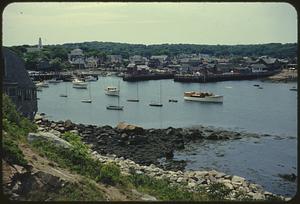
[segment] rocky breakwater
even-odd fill
[[[165,129],[144,129],[141,127],[124,123],[119,123],[117,127],[88,125],[79,124],[75,124],[70,121],[71,120],[54,122],[43,118],[39,118],[36,123],[40,126],[40,130],[53,130],[61,132],[70,131],[76,132],[82,137],[84,142],[91,145],[91,148],[101,154],[115,154],[119,157],[129,158],[139,164],[146,165],[154,164],[168,170],[184,170],[187,161],[181,160],[173,160],[173,154],[175,150],[183,150],[188,143],[196,141],[200,142],[206,139],[209,140],[216,140],[237,139],[242,138],[241,133],[234,132],[223,130],[219,130],[211,128],[200,126],[196,128],[174,128],[170,127]],[[160,163],[158,159],[163,159],[165,163]]]

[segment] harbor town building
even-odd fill
[[[2,47],[2,60],[4,64],[3,72],[3,85],[2,90],[5,94],[9,96],[12,101],[15,105],[18,112],[19,112],[24,116],[32,120],[33,120],[38,108],[37,107],[37,100],[36,89],[35,85],[30,78],[28,73],[25,68],[24,61],[19,57],[12,51],[7,48]]]

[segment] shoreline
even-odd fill
[[[250,183],[244,178],[237,176],[231,176],[224,173],[213,170],[185,170],[186,161],[182,160],[173,160],[173,152],[179,150],[184,150],[185,146],[194,142],[199,142],[207,140],[234,140],[241,139],[245,137],[256,137],[273,136],[268,134],[263,135],[247,133],[240,133],[226,130],[214,129],[210,127],[201,126],[202,129],[188,128],[173,128],[171,127],[163,129],[144,129],[140,127],[123,123],[114,128],[107,125],[103,126],[75,124],[69,120],[63,121],[50,121],[42,117],[37,116],[36,123],[39,127],[38,131],[45,131],[59,136],[62,133],[69,131],[77,134],[81,136],[83,141],[90,146],[92,152],[100,161],[105,162],[113,161],[118,163],[124,173],[129,173],[129,167],[133,165],[135,170],[140,173],[147,173],[152,177],[173,179],[173,182],[177,184],[186,183],[191,183],[189,188],[192,189],[199,184],[206,184],[212,182],[222,182],[225,180],[226,185],[233,189],[239,188],[241,186],[246,187],[246,192],[253,192],[253,190],[249,190]],[[260,185],[255,184],[260,189],[259,198],[263,199],[267,196],[273,193],[267,192],[265,196]],[[241,184],[232,184],[231,178],[241,178]],[[194,180],[189,178],[196,175],[198,176]],[[158,161],[164,159],[164,164]],[[256,188],[255,192],[259,192]]]

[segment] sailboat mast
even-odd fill
[[[160,81],[160,105],[161,103],[161,79]]]
[[[119,93],[118,98],[118,105],[119,107],[120,97],[120,81],[118,81],[118,89]]]
[[[91,101],[91,82],[89,82],[89,97]]]
[[[138,91],[138,81],[137,83],[137,89],[136,92],[137,90],[136,96],[137,94],[137,100],[139,98]]]

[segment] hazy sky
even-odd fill
[[[7,6],[3,13],[3,42],[5,46],[29,44],[30,45],[37,44],[38,38],[42,38],[43,44],[61,44],[69,42],[99,41],[110,42],[119,42],[149,44],[174,43],[215,44],[251,44],[277,42],[282,43],[297,42],[297,12],[290,4],[284,3],[60,3],[56,3],[14,3]]]

